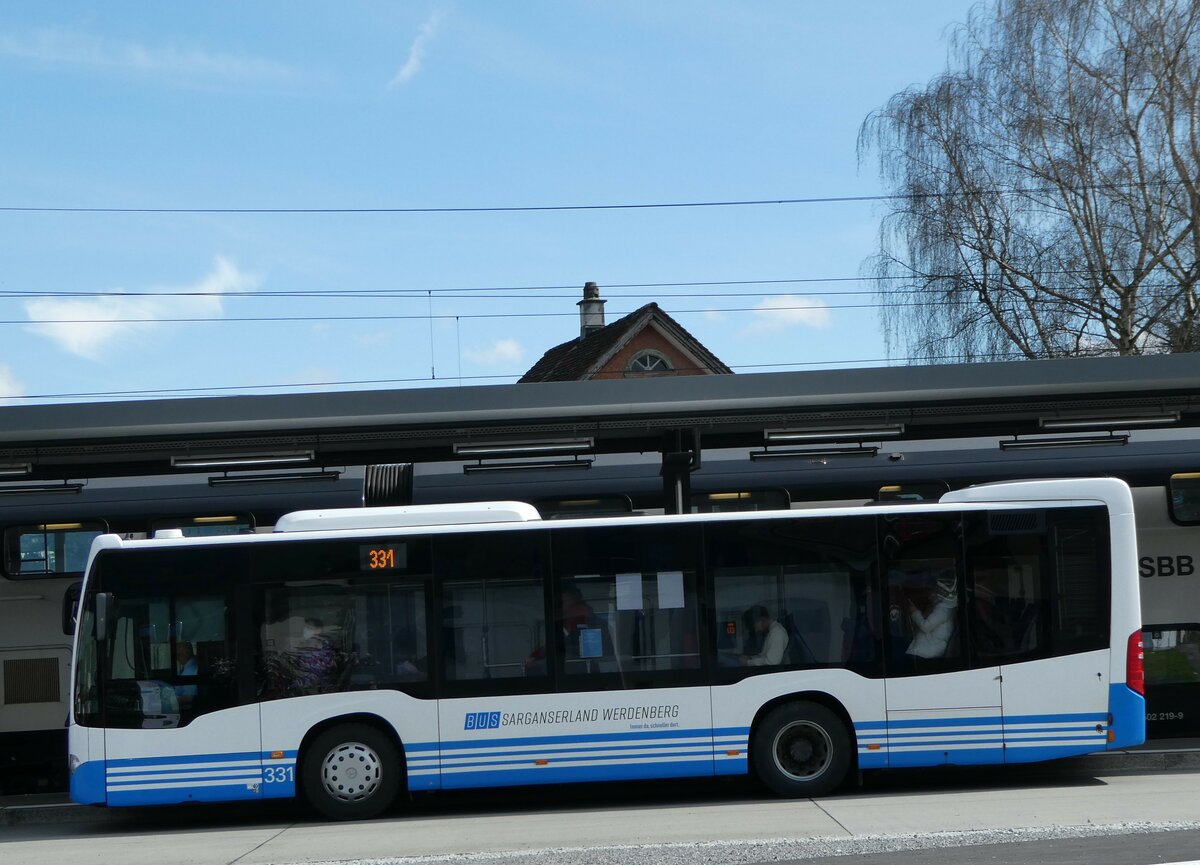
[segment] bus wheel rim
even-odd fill
[[[811,781],[822,775],[830,766],[833,756],[833,745],[831,737],[823,727],[809,721],[799,720],[787,724],[776,734],[772,747],[772,754],[775,765],[779,772],[789,779],[797,781]]]
[[[321,775],[323,788],[330,797],[338,801],[348,803],[360,802],[369,798],[379,789],[382,779],[382,762],[378,754],[366,744],[359,742],[348,742],[339,745],[329,751],[322,762]]]

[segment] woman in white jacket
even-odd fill
[[[909,601],[909,614],[914,630],[914,637],[907,650],[907,654],[922,658],[940,658],[945,656],[950,641],[954,634],[956,626],[957,593],[955,580],[939,579],[933,597],[933,603],[929,611],[923,612]]]

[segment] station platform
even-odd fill
[[[1068,775],[1149,774],[1161,772],[1200,771],[1200,738],[1158,739],[1137,747],[1043,763],[1008,768],[1026,771],[1043,771],[1048,775],[1058,772]],[[65,793],[39,793],[0,797],[0,827],[41,824],[136,821],[150,809],[111,809],[73,804]],[[996,771],[1008,771],[1001,766]]]

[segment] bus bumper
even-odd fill
[[[106,803],[106,777],[104,761],[87,761],[72,767],[70,779],[70,797],[73,802],[80,804],[89,804],[93,805]]]
[[[1109,709],[1110,713],[1109,738],[1106,746],[1108,750],[1121,749],[1140,745],[1145,742],[1146,726],[1146,703],[1144,697],[1131,689],[1124,683],[1110,685]]]

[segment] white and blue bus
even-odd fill
[[[134,540],[104,534],[93,543],[76,629],[69,739],[72,799],[114,806],[302,797],[330,819],[378,815],[404,792],[563,782],[754,774],[781,796],[819,796],[834,790],[855,769],[1030,762],[1139,744],[1145,736],[1138,569],[1131,491],[1113,478],[991,483],[945,494],[939,502],[756,512],[542,521],[529,505],[511,502],[302,512],[282,517],[273,534]]]

